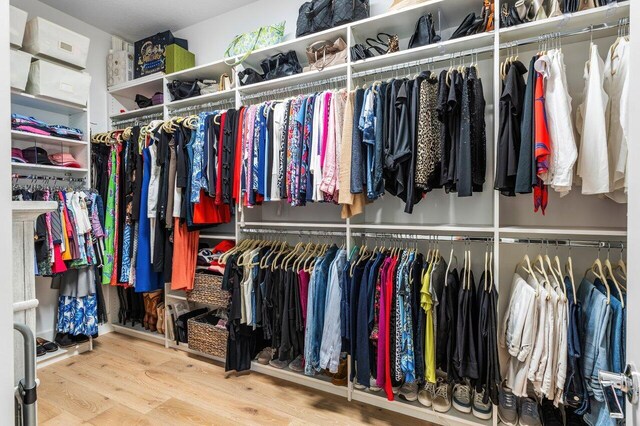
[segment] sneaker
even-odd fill
[[[304,363],[302,355],[298,355],[289,365],[289,369],[296,372],[300,372],[304,371]]]
[[[532,398],[520,398],[520,426],[542,426],[541,418],[540,418],[538,406],[537,402]]]
[[[451,406],[451,387],[449,383],[442,379],[439,379],[434,396],[432,400],[432,404],[434,411],[444,413],[450,410]]]
[[[414,383],[404,383],[400,389],[399,394],[402,397],[406,400],[412,402],[418,400],[418,387],[417,383],[413,382]]]
[[[273,359],[269,361],[269,365],[276,368],[281,369],[283,369],[287,367],[289,363],[288,361],[282,361],[278,359]]]
[[[480,392],[476,391],[474,395],[472,410],[473,415],[477,418],[484,420],[488,420],[492,418],[492,414],[493,406],[491,402],[487,396],[487,403],[484,402],[485,392],[484,387]]]
[[[418,396],[418,401],[426,407],[431,407],[434,395],[436,391],[436,383],[426,382],[425,386],[419,391]]]
[[[453,399],[452,401],[454,408],[463,413],[470,413],[472,410],[471,394],[471,390],[470,386],[465,383],[461,383],[455,385],[453,389]]]
[[[354,388],[358,390],[365,390],[366,388],[366,386],[361,384],[355,379],[353,383]]]
[[[499,400],[498,415],[501,422],[507,426],[517,426],[518,422],[517,401],[516,397],[511,390],[511,389],[503,385],[500,390],[499,395]]]
[[[564,426],[564,421],[561,410],[554,406],[552,401],[545,399],[542,401],[541,412],[542,421],[545,426]],[[569,418],[568,410],[566,410],[567,414],[567,418]],[[567,419],[567,424],[572,424],[568,421]]]
[[[266,347],[268,348],[264,348],[257,356],[256,359],[258,363],[265,365],[269,364],[269,363],[273,357],[275,350],[274,348]]]
[[[376,385],[376,379],[373,377],[371,377],[370,380],[369,391],[376,392],[378,392],[382,389]]]

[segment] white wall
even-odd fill
[[[107,103],[106,82],[106,57],[111,45],[111,35],[88,24],[59,11],[37,0],[11,0],[11,4],[29,13],[29,19],[39,16],[58,24],[87,37],[91,39],[86,71],[92,75],[90,98],[92,130],[96,132],[107,130]]]
[[[221,59],[228,45],[235,35],[251,31],[261,26],[274,24],[286,19],[285,40],[295,38],[296,22],[299,8],[305,0],[261,0],[175,32],[175,37],[186,38],[189,42],[189,50],[196,54],[196,65],[212,62]],[[371,16],[376,15],[387,11],[392,0],[370,0]]]

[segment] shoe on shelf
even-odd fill
[[[472,410],[472,414],[477,418],[484,420],[488,420],[492,418],[493,405],[487,395],[486,402],[484,402],[486,392],[484,388],[480,391],[475,390],[473,401]]]
[[[453,386],[453,395],[452,402],[455,409],[463,413],[471,413],[472,409],[471,392],[471,388],[468,384],[464,383],[459,383]]]
[[[520,398],[520,413],[519,426],[542,426],[542,424],[539,412],[539,408],[536,400],[532,398],[529,397],[525,398]]]
[[[289,369],[296,372],[300,372],[304,371],[304,363],[302,355],[298,355],[289,365]]]
[[[269,365],[275,368],[282,369],[286,368],[288,366],[289,362],[290,361],[282,361],[278,359],[273,359],[269,361]]]
[[[451,386],[446,380],[442,379],[438,379],[438,381],[433,399],[432,400],[432,404],[434,411],[442,413],[448,412],[450,409],[452,404],[451,399]]]
[[[55,339],[55,341],[60,347],[65,348],[75,346],[76,344],[75,340],[67,333],[57,333]]]
[[[416,401],[418,398],[418,386],[416,382],[410,383],[405,383],[401,387],[399,392],[399,396],[410,402]]]
[[[43,356],[47,354],[47,350],[45,349],[43,345],[38,344],[37,346],[36,344],[36,356],[38,357]]]
[[[336,386],[347,386],[347,358],[341,358],[339,364],[337,373],[333,375],[333,377],[331,380],[332,384]]]
[[[376,379],[377,378],[371,377],[370,376],[370,380],[369,391],[373,392],[377,392],[381,391],[381,388],[377,386]]]
[[[503,385],[499,391],[499,398],[498,415],[501,422],[507,426],[517,426],[518,424],[517,397],[513,394],[512,390],[503,384]]]
[[[561,410],[553,405],[553,402],[547,399],[544,399],[541,406],[541,410],[542,423],[546,426],[564,426],[564,421]],[[567,414],[567,424],[573,424],[569,422],[569,410],[566,410]]]
[[[81,344],[89,341],[89,336],[82,334],[78,334],[80,335],[73,336],[72,339],[73,339],[75,344]]]
[[[427,382],[424,386],[418,393],[417,399],[423,406],[427,407],[431,407],[433,399],[436,389],[436,384],[431,382]]]
[[[54,352],[58,350],[59,348],[57,344],[40,337],[36,337],[36,343],[38,346],[42,346],[45,351],[48,352]]]
[[[258,354],[256,358],[257,362],[263,365],[267,365],[271,359],[272,359],[275,352],[274,348],[268,347],[266,347]]]

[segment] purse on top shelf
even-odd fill
[[[424,46],[441,41],[440,35],[436,35],[432,13],[428,13],[421,16],[418,20],[413,34],[410,39],[408,47],[409,49],[417,47]]]
[[[261,61],[260,65],[264,73],[264,80],[270,80],[292,75],[298,74],[302,72],[302,68],[300,64],[295,51],[291,50],[285,53],[279,53]]]
[[[345,63],[347,59],[347,43],[340,37],[332,43],[328,41],[324,40],[313,43],[306,49],[306,53],[309,64],[302,70],[305,72],[313,70],[322,71],[324,68],[335,65]]]

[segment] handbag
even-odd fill
[[[502,4],[501,9],[500,19],[500,23],[501,27],[509,27],[522,24],[523,22],[515,6],[510,6],[506,4]]]
[[[440,41],[441,37],[435,33],[433,18],[432,13],[427,13],[429,14],[422,15],[417,22],[414,32],[410,39],[408,48],[413,48],[428,45]]]
[[[152,106],[152,100],[140,94],[136,94],[135,98],[135,102],[138,106],[140,108],[146,108]]]
[[[330,28],[369,17],[370,11],[369,0],[312,0],[302,4],[299,9],[296,25],[296,37],[302,36],[325,30]]]
[[[255,70],[251,68],[247,68],[238,72],[238,78],[241,86],[252,84],[264,81],[264,76],[259,73]]]
[[[198,80],[192,81],[182,81],[174,80],[166,84],[173,101],[185,99],[200,95],[201,93],[200,88],[198,84]]]
[[[205,95],[217,92],[219,88],[218,89],[218,85],[217,81],[213,80],[197,80],[198,88],[199,86],[201,95]]]
[[[164,97],[162,92],[157,92],[151,97],[152,105],[159,105],[163,104],[164,100]]]
[[[232,81],[230,77],[227,73],[223,73],[220,77],[219,90],[222,91],[231,89],[232,85]]]
[[[261,27],[251,32],[236,35],[230,43],[225,51],[224,57],[241,57],[230,63],[226,65],[234,66],[239,64],[245,60],[251,53],[254,50],[270,46],[281,42],[284,35],[285,25],[285,21],[280,23]]]
[[[306,71],[304,72],[314,70],[321,71],[326,67],[335,65],[345,63],[347,59],[347,43],[340,37],[332,43],[328,41],[319,41],[312,44],[306,49],[307,58],[310,64],[302,70]]]
[[[376,38],[367,38],[366,42],[369,47],[367,49],[369,50],[373,49],[380,55],[396,52],[399,50],[399,39],[397,34],[392,36],[392,35],[385,33],[378,33]],[[380,37],[388,37],[386,42]]]
[[[368,49],[362,44],[356,44],[350,48],[351,59],[352,61],[363,60],[369,58],[373,56]]]
[[[297,74],[302,72],[302,68],[298,60],[296,52],[291,50],[286,53],[279,53],[261,61],[260,65],[264,73],[264,80],[270,80],[292,75]]]
[[[462,22],[459,26],[454,32],[450,38],[451,40],[463,37],[474,34],[481,28],[483,22],[482,17],[476,17],[475,13],[471,12],[464,18]]]

